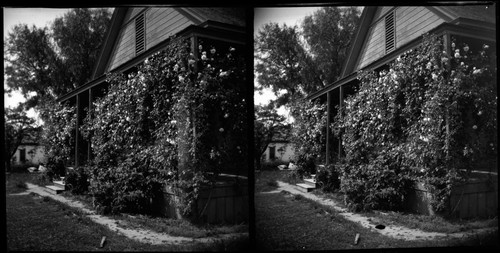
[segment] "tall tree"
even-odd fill
[[[53,38],[57,46],[59,56],[68,67],[67,71],[70,78],[70,84],[74,87],[80,86],[90,80],[95,62],[98,60],[101,45],[103,41],[110,19],[110,14],[107,9],[91,9],[83,8],[81,9],[73,9],[62,17],[56,19],[52,26]]]
[[[306,53],[300,43],[298,29],[296,26],[290,27],[285,24],[281,26],[276,23],[270,23],[265,25],[258,33],[255,39],[255,71],[258,73],[257,78],[257,82],[263,87],[271,88],[277,96],[276,106],[286,105],[291,101],[298,97],[302,97],[309,92],[316,90],[320,82],[305,82],[303,76],[306,60]]]
[[[5,122],[5,149],[6,167],[7,171],[10,171],[11,165],[11,159],[24,139],[30,137],[34,136],[38,129],[35,125],[35,120],[27,116],[25,111],[22,105],[12,109],[6,107],[4,116]]]
[[[56,74],[54,62],[57,57],[53,49],[50,45],[49,32],[47,28],[38,28],[35,26],[29,27],[25,24],[21,24],[14,27],[13,31],[9,34],[4,44],[5,74],[6,82],[8,87],[7,92],[14,90],[19,90],[27,99],[26,103],[29,108],[36,106],[39,99],[44,96],[53,92],[58,93],[62,93],[68,90],[65,86],[65,82],[52,82]]]
[[[335,82],[339,78],[350,47],[350,44],[356,30],[360,15],[360,11],[359,7],[325,7],[318,10],[312,15],[306,16],[302,24],[302,33],[312,56],[316,70],[323,82],[329,84]]]
[[[42,97],[49,97],[53,99],[88,81],[98,56],[100,46],[103,41],[106,30],[110,20],[110,14],[107,9],[73,9],[64,16],[55,20],[51,28],[39,28],[35,26],[29,27],[25,24],[16,25],[4,43],[5,73],[6,81],[8,88],[7,93],[11,90],[19,90],[27,99],[26,105],[27,109],[38,106]]]
[[[271,104],[263,106],[255,105],[254,110],[255,114],[254,131],[255,160],[256,168],[259,169],[261,168],[260,158],[274,138],[279,134],[289,135],[286,131],[287,129],[285,126],[285,117],[277,113],[276,108]]]

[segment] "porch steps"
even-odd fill
[[[298,189],[304,192],[309,192],[314,190],[315,188],[316,190],[316,185],[315,174],[313,174],[312,173],[311,178],[307,178],[303,179],[304,183],[300,183],[296,184],[298,187]]]
[[[60,180],[53,180],[53,185],[49,185],[45,186],[49,191],[50,192],[54,194],[58,194],[66,190],[64,179],[64,177],[61,177]]]

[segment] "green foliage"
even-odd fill
[[[318,167],[320,168],[316,171],[316,175],[315,178],[317,183],[322,190],[326,192],[332,192],[340,188],[340,174],[334,164],[330,164],[324,167]]]
[[[255,39],[255,72],[258,73],[257,78],[257,82],[263,87],[271,88],[278,98],[277,106],[285,105],[298,98],[304,96],[306,92],[310,92],[316,89],[318,85],[323,85],[319,82],[303,82],[301,74],[305,66],[304,62],[307,55],[304,49],[299,42],[300,34],[296,26],[290,27],[285,25],[281,26],[276,23],[270,23],[265,25],[258,33]],[[287,92],[280,92],[285,89]]]
[[[48,163],[46,167],[51,168],[59,175],[64,175],[64,166],[71,164],[71,159],[74,153],[73,147],[76,122],[76,118],[75,107],[64,104],[60,104],[50,99],[45,99],[41,103],[40,117],[44,120],[44,125],[42,137],[42,143],[47,147],[46,151],[48,158]]]
[[[71,170],[68,171],[64,179],[66,186],[70,190],[72,194],[81,195],[87,193],[90,185],[90,179],[89,175],[88,168],[84,167],[78,167],[78,168]]]
[[[291,112],[295,120],[293,125],[291,141],[295,147],[295,154],[300,173],[314,173],[316,166],[324,161],[324,150],[326,137],[325,135],[327,114],[326,113],[325,106],[320,104],[309,101],[301,101],[293,104]]]
[[[354,36],[360,15],[360,11],[358,7],[324,7],[316,11],[311,16],[306,16],[302,24],[302,33],[306,42],[310,49],[310,51],[314,56],[311,63],[305,66],[314,66],[310,69],[303,74],[313,74],[320,78],[323,83],[333,83],[340,77],[342,68],[347,56],[351,41]]]
[[[60,18],[56,18],[51,28],[39,28],[35,26],[29,27],[25,24],[16,25],[6,38],[4,55],[5,61],[5,73],[8,90],[19,90],[27,99],[26,104],[28,108],[37,107],[42,100],[49,98],[53,99],[68,92],[77,86],[84,84],[91,77],[94,64],[97,60],[100,46],[104,39],[105,32],[110,21],[110,13],[105,9],[73,9]]]
[[[53,169],[48,167],[46,171],[36,174],[34,178],[34,183],[41,186],[50,185],[52,184],[52,180],[54,179],[55,175]]]
[[[54,63],[62,73],[66,73],[68,83],[74,87],[82,85],[90,80],[94,66],[98,59],[100,51],[101,45],[103,43],[107,28],[110,23],[111,15],[107,9],[99,8],[78,8],[72,9],[61,17],[56,18],[53,23],[51,29],[53,38],[59,50],[58,55],[58,61]]]
[[[216,174],[225,171],[246,170],[246,145],[246,112],[244,77],[244,61],[238,50],[232,47],[226,48],[217,48],[209,43],[200,42],[199,52],[200,58],[196,60],[194,52],[190,52],[187,41],[174,38],[164,50],[153,55],[140,64],[136,72],[127,75],[117,74],[110,74],[108,78],[110,85],[107,95],[97,100],[82,127],[82,132],[86,138],[91,138],[91,143],[94,154],[90,190],[101,210],[105,212],[148,212],[149,200],[161,192],[162,185],[166,182],[178,189],[183,201],[183,211],[186,216],[192,215],[192,207],[196,200],[199,188],[202,184],[207,183],[207,173],[211,172]]]
[[[393,209],[400,207],[409,185],[416,181],[422,181],[428,184],[433,195],[432,205],[436,211],[444,211],[453,185],[462,179],[461,171],[473,169],[477,161],[484,159],[496,159],[495,149],[497,144],[496,127],[496,66],[490,55],[494,55],[487,44],[473,49],[462,41],[455,41],[451,44],[452,55],[447,54],[439,38],[426,36],[423,41],[417,48],[407,51],[390,64],[389,69],[378,72],[364,72],[359,75],[360,85],[359,92],[345,101],[345,109],[335,118],[333,126],[336,134],[341,136],[346,158],[339,166],[342,180],[341,189],[346,193],[348,202],[356,209],[384,208]]]
[[[310,16],[306,16],[300,28],[295,26],[280,25],[276,23],[265,24],[258,32],[255,37],[255,68],[257,84],[256,89],[271,88],[277,98],[273,103],[279,106],[284,105],[289,107],[291,102],[303,98],[308,94],[323,88],[325,84],[330,84],[339,78],[342,66],[347,56],[347,51],[358,22],[360,12],[357,7],[342,8],[334,7],[323,7]]]
[[[47,85],[51,84],[55,86],[53,90],[62,93],[69,91],[69,87],[64,87],[66,83],[51,82],[54,78],[54,69],[51,64],[56,57],[56,52],[50,46],[49,30],[46,28],[29,27],[25,24],[19,24],[14,27],[12,32],[6,37],[4,54],[5,62],[5,79],[8,89],[5,91],[9,92],[9,89],[18,90],[27,98],[26,104],[30,107],[36,106],[39,99],[48,93]],[[28,97],[27,94],[34,95]]]

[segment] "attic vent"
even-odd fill
[[[386,54],[394,50],[395,48],[395,27],[394,29],[395,23],[394,16],[394,12],[390,12],[385,18],[385,36],[386,42],[385,44]]]
[[[144,14],[145,13],[141,14],[135,19],[136,38],[136,55],[144,51],[145,49],[145,29]]]

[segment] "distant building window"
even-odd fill
[[[26,162],[26,150],[24,149],[19,149],[20,155],[20,162],[22,163]]]
[[[273,147],[269,147],[269,159],[272,160],[276,159],[276,147],[272,146]]]
[[[135,19],[136,37],[135,39],[136,43],[136,55],[140,54],[141,53],[145,50],[145,22],[144,13],[142,13]]]
[[[385,44],[386,54],[394,50],[395,48],[395,25],[394,12],[390,12],[385,18]]]

